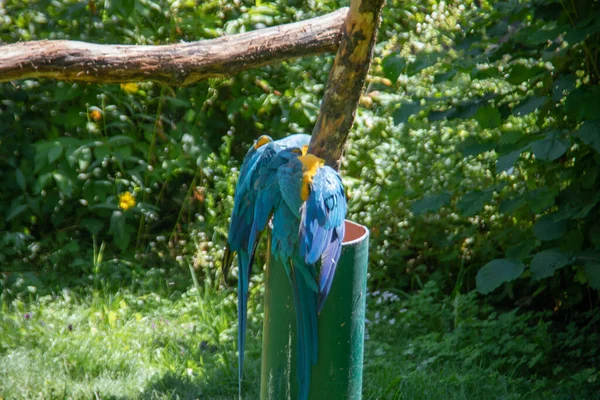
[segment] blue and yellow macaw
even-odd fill
[[[248,151],[243,161],[234,196],[234,205],[229,229],[227,246],[225,250],[222,266],[224,276],[226,276],[236,253],[238,257],[238,323],[239,393],[241,398],[241,385],[245,343],[245,337],[247,318],[247,308],[248,288],[254,252],[258,241],[254,240],[249,248],[249,239],[254,220],[257,192],[255,184],[261,170],[266,167],[277,154],[285,149],[307,146],[310,140],[310,136],[305,134],[295,134],[274,142],[271,137],[264,135],[258,138]]]
[[[293,288],[293,296],[297,322],[299,400],[307,399],[310,385],[310,370],[317,360],[318,337],[317,332],[317,313],[321,310],[329,292],[341,250],[344,233],[344,221],[346,213],[346,201],[341,180],[336,171],[325,165],[324,160],[307,153],[307,145],[300,148],[288,148],[278,153],[260,170],[256,185],[258,196],[255,204],[254,219],[248,245],[248,252],[252,258],[259,233],[263,232],[272,214],[273,218],[271,252],[283,263]],[[318,282],[315,264],[321,260]]]

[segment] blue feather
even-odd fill
[[[249,149],[242,164],[234,197],[234,203],[229,230],[227,245],[222,265],[223,271],[226,272],[230,267],[234,254],[238,254],[238,354],[239,392],[240,398],[244,355],[247,315],[248,288],[254,255],[260,234],[264,228],[270,215],[270,211],[258,212],[259,224],[260,229],[254,229],[257,200],[262,193],[257,190],[264,170],[279,153],[291,145],[305,146],[310,142],[310,135],[292,135],[286,138],[273,142],[269,136],[262,136]],[[278,195],[274,190],[268,194],[267,200],[271,203],[275,203]],[[275,181],[276,173],[273,171],[271,181]],[[260,201],[264,200],[261,196]]]
[[[249,266],[249,262],[248,253],[241,249],[238,254],[238,263],[239,267],[238,276],[238,362],[238,383],[239,397],[242,397],[241,387],[243,372],[243,367],[247,317],[247,306],[249,282],[248,283],[250,272],[242,271],[245,266]]]
[[[323,166],[316,173],[313,179],[309,196],[303,208],[299,233],[300,239],[300,253],[306,263],[313,264],[321,258],[321,267],[319,277],[319,298],[318,311],[320,312],[329,293],[339,258],[341,254],[341,246],[345,232],[344,221],[346,213],[346,203],[343,185],[336,171],[327,166]]]
[[[291,271],[290,278],[293,290],[293,295],[294,305],[297,323],[297,376],[299,387],[298,400],[307,400],[310,387],[311,369],[317,360],[318,352],[317,306],[317,288],[315,282],[315,277],[316,273],[313,266],[304,264],[302,260],[296,258],[296,262],[291,262]]]

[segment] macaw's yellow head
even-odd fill
[[[312,183],[313,178],[319,169],[325,165],[325,160],[315,156],[311,154],[305,154],[297,158],[302,163],[303,167],[303,176],[301,192],[301,197],[303,201],[306,201],[310,193],[310,186]]]
[[[254,145],[254,149],[257,149],[268,143],[272,142],[273,141],[271,137],[267,135],[262,135],[255,141]]]

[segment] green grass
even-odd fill
[[[235,364],[235,298],[230,294],[211,292],[209,296],[193,290],[172,298],[161,298],[157,293],[140,296],[122,292],[111,295],[96,293],[86,296],[64,295],[57,297],[45,297],[28,304],[17,302],[4,306],[0,321],[0,394],[7,399],[23,398],[231,398],[236,389]],[[258,377],[253,368],[248,368],[248,382],[254,382]],[[256,351],[251,350],[252,358],[256,360]],[[254,367],[255,362],[249,360],[249,366]],[[247,390],[252,393],[252,387],[249,383]]]
[[[65,291],[57,296],[47,296],[25,301],[3,302],[0,318],[0,397],[7,399],[92,399],[235,399],[237,394],[235,293],[230,289],[221,292],[208,288],[195,289],[161,298],[158,294],[137,294],[125,291],[110,294],[99,292],[78,295]],[[487,310],[479,306],[472,295],[462,296],[458,303],[429,286],[419,293],[405,298],[381,294],[370,297],[365,360],[364,399],[571,399],[599,398],[595,378],[600,377],[598,369],[583,368],[549,377],[539,372],[550,358],[534,362],[532,368],[523,368],[523,360],[531,362],[541,347],[535,347],[537,326],[534,331],[527,330],[531,320],[511,313],[498,317],[476,316]],[[247,399],[258,398],[259,384],[262,306],[257,287],[251,308],[244,390]],[[507,347],[500,337],[517,344]],[[530,350],[520,352],[517,347],[524,347]]]

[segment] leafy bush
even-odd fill
[[[116,286],[145,279],[146,273],[160,264],[163,270],[179,270],[176,256],[193,256],[197,243],[188,244],[190,233],[198,241],[198,255],[211,249],[210,259],[214,259],[215,242],[223,243],[235,183],[237,162],[253,139],[264,132],[277,138],[314,122],[318,108],[317,96],[324,87],[315,84],[314,75],[324,82],[326,58],[268,67],[226,79],[213,79],[188,88],[170,88],[148,82],[98,86],[49,81],[27,81],[0,85],[0,124],[2,135],[0,185],[0,263],[6,264],[0,282],[13,296],[64,284],[64,276],[71,276],[74,284],[102,278]],[[207,2],[202,5],[140,2],[87,3],[34,1],[26,3],[8,1],[1,6],[8,11],[0,32],[0,40],[8,42],[39,39],[75,39],[109,43],[157,44],[214,37],[287,22],[329,10],[326,4],[310,12],[273,4]]]
[[[402,398],[410,398],[415,383],[423,376],[436,376],[430,381],[435,387],[418,387],[413,396],[420,398],[447,388],[448,395],[457,393],[459,387],[470,395],[463,394],[457,398],[567,398],[572,397],[591,398],[598,393],[600,374],[596,345],[598,337],[595,327],[600,321],[600,315],[596,312],[575,313],[570,320],[552,321],[551,311],[524,312],[516,308],[509,312],[498,312],[488,305],[481,306],[477,301],[475,291],[465,295],[447,296],[434,281],[430,281],[416,294],[409,296],[393,291],[377,291],[372,293],[367,326],[368,336],[381,339],[367,346],[366,372],[370,379],[379,379],[380,369],[389,374],[381,384],[380,398],[391,398],[390,393],[402,393]]]
[[[598,281],[597,229],[598,219],[597,171],[599,156],[595,138],[599,133],[594,99],[598,91],[598,43],[597,3],[584,1],[562,7],[558,1],[526,3],[468,4],[439,2],[415,5],[393,3],[388,11],[403,15],[404,34],[392,35],[391,22],[384,20],[383,31],[391,36],[380,44],[382,58],[376,58],[373,72],[382,78],[373,78],[367,91],[373,107],[361,113],[345,165],[356,181],[351,216],[374,227],[373,280],[385,287],[390,280],[403,288],[419,288],[424,280],[433,279],[453,290],[468,290],[476,285],[482,293],[489,293],[503,284],[522,277],[494,294],[494,299],[528,304],[535,300],[540,306],[553,299],[559,307],[581,305],[587,291],[596,304]],[[391,87],[384,84],[383,76],[392,81]]]

